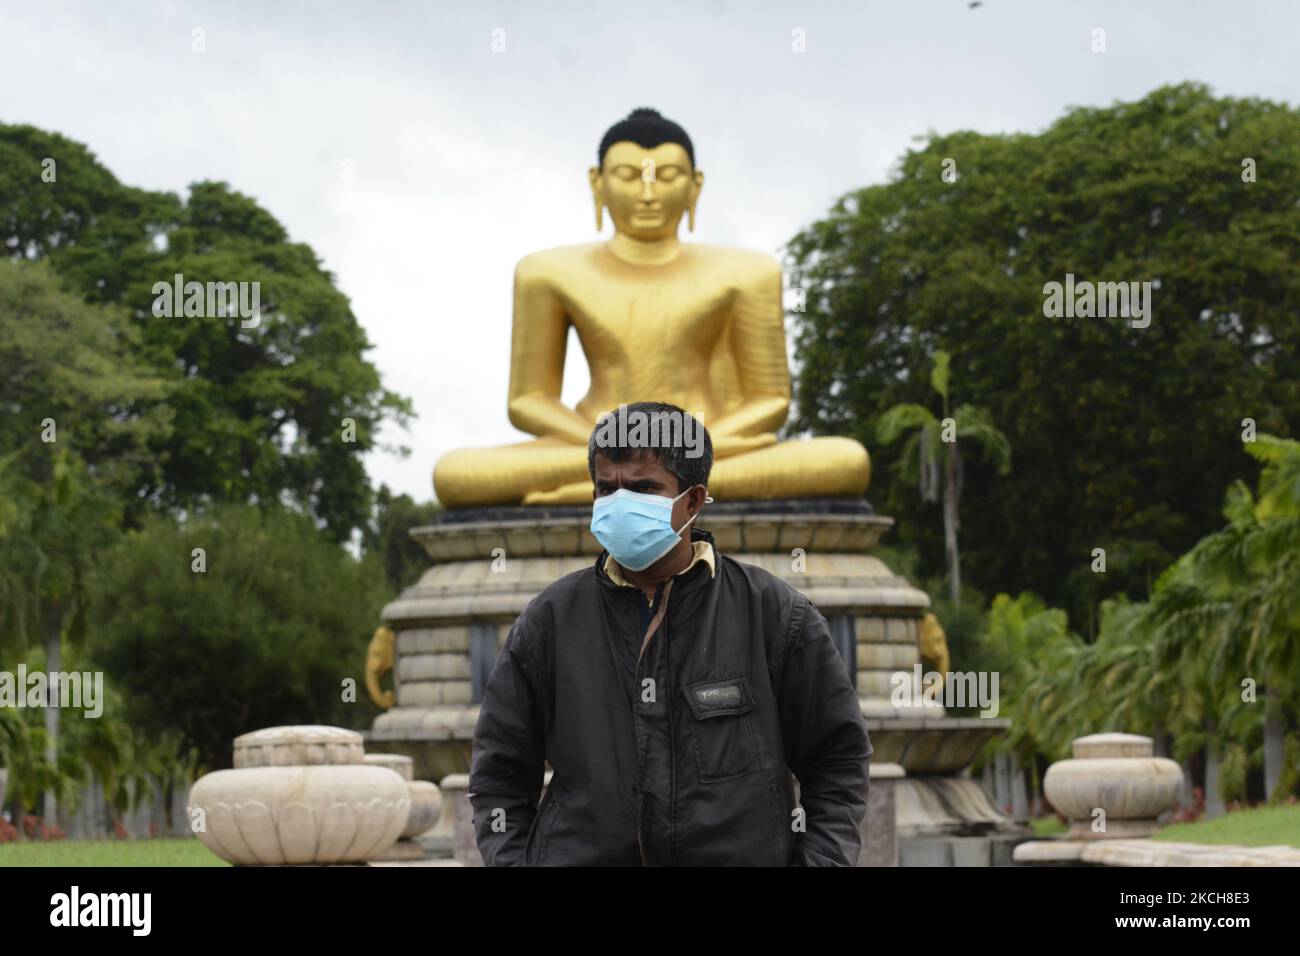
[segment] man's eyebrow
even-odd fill
[[[651,477],[625,479],[621,486],[631,490],[638,489],[657,489],[664,486],[664,482],[660,479]],[[617,479],[597,478],[594,482],[594,487],[599,490],[613,489],[619,486]]]

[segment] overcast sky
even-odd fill
[[[688,129],[706,179],[693,240],[780,252],[782,244],[847,190],[882,181],[913,137],[929,130],[1038,131],[1069,107],[1135,99],[1168,82],[1205,81],[1218,94],[1300,102],[1300,4],[1293,2],[1067,2],[1063,0],[919,0],[890,2],[529,2],[0,2],[0,121],[53,129],[88,145],[120,180],[136,186],[182,192],[195,180],[223,180],[255,198],[325,261],[375,346],[370,355],[388,387],[413,399],[418,416],[409,432],[384,436],[413,448],[409,459],[376,453],[367,460],[371,478],[422,500],[432,497],[431,466],[447,449],[522,441],[506,416],[512,271],[526,252],[596,238],[586,175],[603,131],[635,106],[653,106]],[[571,340],[564,397],[572,405],[587,389],[585,365]],[[1106,52],[1091,52],[1095,28],[1105,29]],[[806,52],[791,51],[795,29],[806,31]],[[205,52],[192,51],[195,29],[204,30]],[[505,51],[492,52],[496,30],[504,30]]]

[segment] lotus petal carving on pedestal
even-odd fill
[[[201,778],[193,787],[189,801],[190,819],[198,808],[205,827],[195,834],[213,852],[230,863],[252,865],[315,864],[362,862],[388,849],[400,836],[407,823],[411,805],[406,780],[388,768],[359,764],[247,768],[217,771]]]

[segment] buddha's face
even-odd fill
[[[677,143],[664,143],[649,149],[628,141],[613,143],[606,153],[603,166],[590,168],[589,178],[595,202],[608,209],[617,232],[638,240],[651,241],[675,236],[683,214],[693,209],[702,187],[703,173],[693,169],[685,149]]]

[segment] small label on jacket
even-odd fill
[[[720,687],[699,688],[696,692],[697,698],[704,704],[738,703],[742,697],[740,688],[737,683]]]
[[[698,682],[687,687],[688,701],[697,719],[724,715],[746,713],[753,705],[744,677],[737,676],[718,680]]]

